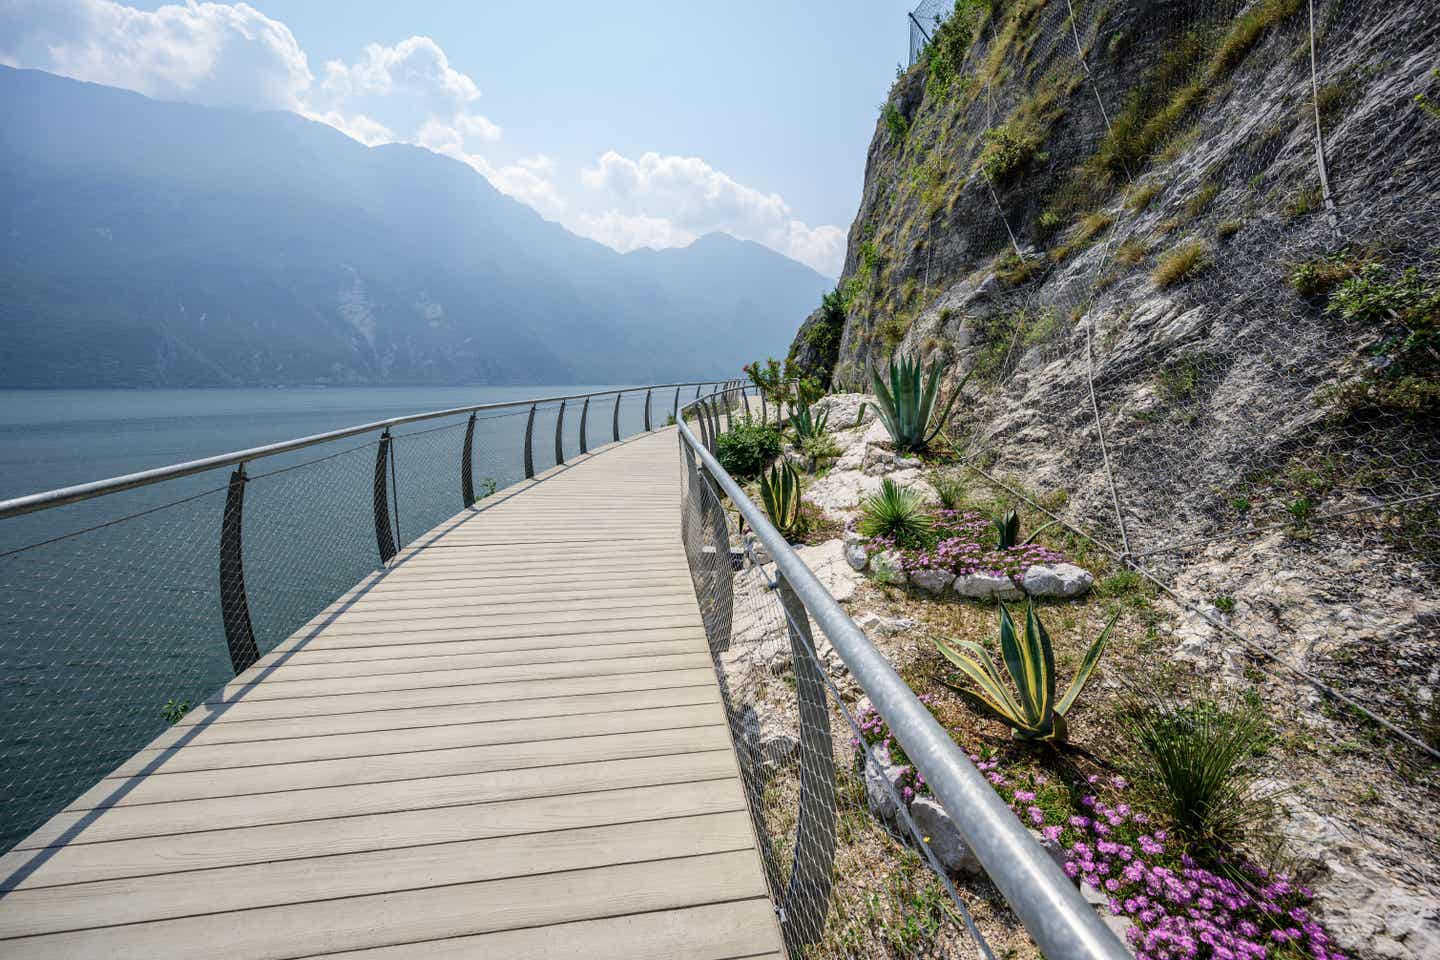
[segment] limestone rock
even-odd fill
[[[955,579],[951,571],[943,570],[922,569],[909,572],[909,581],[919,589],[929,595],[938,597],[944,593],[946,589]]]
[[[847,542],[844,547],[846,560],[855,571],[859,572],[864,571],[868,563],[868,555],[864,546],[860,542]]]
[[[855,621],[857,626],[869,636],[889,637],[901,634],[915,627],[916,621],[910,618],[887,618],[872,612],[860,615]]]
[[[1073,598],[1082,596],[1090,590],[1094,582],[1094,576],[1084,569],[1069,563],[1034,565],[1026,570],[1023,577],[1023,586],[1026,593],[1032,596],[1064,598]]]
[[[958,576],[954,581],[953,588],[958,595],[969,598],[980,599],[995,597],[1010,600],[1019,599],[1024,595],[1007,576],[983,572]]]
[[[921,796],[911,802],[909,810],[922,839],[945,868],[952,873],[978,877],[984,872],[979,861],[961,836],[953,821],[940,803],[931,797]]]
[[[846,556],[846,548],[843,540],[835,539],[818,545],[797,547],[796,552],[836,600],[843,603],[852,597],[861,579]]]
[[[833,432],[850,429],[857,425],[857,416],[863,416],[862,425],[873,422],[876,416],[873,405],[867,402],[866,395],[858,393],[843,393],[829,395],[818,400],[811,408],[813,416],[828,413],[827,428]],[[860,409],[863,402],[865,407],[862,415]]]
[[[903,585],[908,582],[907,573],[902,569],[900,555],[895,551],[884,551],[870,558],[870,571],[873,578],[883,583],[888,583],[894,585]]]
[[[870,749],[872,760],[865,763],[865,779],[867,803],[872,813],[885,822],[893,822],[897,815],[898,807],[895,799],[901,795],[901,779],[907,769],[894,762],[885,746],[876,745]],[[891,789],[886,789],[887,782]]]

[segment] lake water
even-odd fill
[[[165,709],[201,703],[233,676],[218,604],[219,539],[229,468],[0,522],[0,790],[5,798],[0,850],[6,849],[166,728]],[[596,387],[386,388],[0,392],[0,499],[429,410],[603,390]],[[371,433],[248,464],[243,526],[246,593],[260,650],[272,648],[378,565],[373,490],[379,434]],[[462,509],[460,471],[466,416],[399,426],[393,433],[395,521],[403,545]],[[478,494],[488,478],[501,488],[523,477],[523,439],[528,406],[479,415],[472,460]],[[538,410],[533,441],[537,471],[554,464],[556,404]],[[614,396],[591,402],[586,434],[593,448],[611,439]],[[622,437],[643,429],[644,394],[625,398],[619,414]],[[580,404],[569,403],[561,441],[567,457],[579,450]],[[653,398],[652,422],[663,424],[674,406],[673,390]]]

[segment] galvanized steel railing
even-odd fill
[[[885,722],[982,867],[1047,957],[1119,960],[1130,955],[1076,888],[780,533],[715,458],[716,443],[732,416],[748,411],[750,386],[733,385],[687,404],[678,426],[685,472],[684,537],[696,590],[777,908],[792,957],[905,953],[883,927],[916,918],[889,918],[873,906],[873,894],[846,896],[857,871],[873,883],[873,864],[849,851],[874,846],[864,833],[879,809],[895,821],[888,830],[925,856],[983,956],[993,955],[925,835],[878,766],[854,714],[854,698],[843,696],[835,683],[853,680]],[[730,523],[732,508],[765,552],[759,556]],[[843,663],[842,671],[818,652],[814,627]],[[923,950],[941,952],[957,945],[936,934]],[[845,763],[843,743],[852,742],[853,764]],[[900,850],[889,871],[904,870]],[[858,904],[872,915],[854,922]],[[868,809],[853,809],[861,793]]]

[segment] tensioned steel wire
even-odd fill
[[[588,450],[644,431],[646,389],[599,394],[575,400],[545,402],[513,406],[423,419],[250,460],[241,471],[225,466],[0,521],[0,790],[7,800],[0,828],[0,852],[9,849],[65,805],[103,779],[185,713],[212,699],[242,667],[317,621],[325,609],[435,527],[465,510],[463,475],[468,434],[470,493],[477,502],[525,477],[524,433],[530,424],[531,469],[538,474],[556,465],[556,452],[568,463],[580,455],[582,410]],[[688,399],[696,384],[651,391],[651,427],[663,426],[679,398]],[[237,663],[230,653],[238,635],[251,653]]]

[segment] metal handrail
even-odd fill
[[[460,407],[397,417],[199,459],[0,501],[0,520],[197,474],[223,467],[232,466],[329,442],[407,424],[447,417],[518,407],[536,407],[542,404],[612,396],[674,388],[712,386],[737,382],[733,380],[670,383],[615,389],[583,394],[526,399]]]
[[[718,486],[731,500],[816,624],[822,631],[899,742],[968,845],[1045,956],[1097,960],[1128,960],[1130,954],[1046,851],[1033,837],[932,715],[757,506],[679,416],[679,434]],[[722,390],[686,405],[685,412],[706,400],[728,396],[734,390]]]

